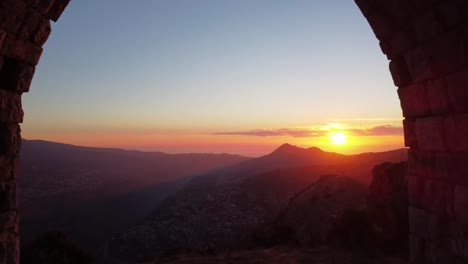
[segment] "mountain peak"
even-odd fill
[[[285,143],[272,152],[273,155],[273,153],[280,154],[278,153],[284,154],[288,154],[300,152],[323,152],[320,148],[316,147],[311,147],[306,149],[304,148],[297,147],[297,146],[286,143]]]
[[[301,148],[298,147],[287,143],[286,143],[284,144],[283,144],[274,151],[274,153],[281,153],[286,152],[295,151]]]
[[[306,150],[310,151],[323,152],[323,150],[317,147],[311,147]]]

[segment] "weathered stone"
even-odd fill
[[[18,224],[17,223],[17,215],[16,211],[12,210],[6,212],[0,213],[0,230],[8,230],[12,232],[16,232],[18,231],[17,228]]]
[[[386,40],[390,38],[395,29],[393,25],[388,16],[381,12],[371,12],[367,17],[368,22],[372,29],[376,37],[380,40]]]
[[[387,55],[387,58],[391,60],[401,55],[405,52],[415,47],[417,43],[414,32],[410,29],[406,29],[395,33],[388,41],[381,42],[381,46],[383,53]]]
[[[454,186],[437,180],[426,180],[424,183],[424,187],[422,203],[423,207],[436,214],[440,216],[449,217],[454,215],[453,204]]]
[[[426,82],[426,86],[429,103],[431,110],[432,114],[438,115],[448,113],[451,111],[450,101],[448,93],[447,86],[445,79],[439,79],[435,80],[431,80]]]
[[[468,168],[468,153],[457,153],[433,152],[410,150],[408,155],[409,163],[409,174],[418,176],[429,179],[434,179],[442,181],[449,184],[468,186]],[[410,187],[413,185],[409,182]]]
[[[403,121],[404,134],[405,146],[410,147],[417,147],[417,138],[415,132],[415,120],[406,118]]]
[[[26,13],[27,7],[25,3],[21,1],[9,0],[0,1],[0,29],[12,34],[16,34],[24,18]]]
[[[4,58],[4,66],[0,70],[0,89],[18,92],[28,92],[35,71],[35,67],[25,63],[9,58]]]
[[[11,239],[7,244],[7,263],[16,263],[19,261],[20,257],[20,251],[19,240],[17,239]]]
[[[468,113],[468,104],[466,103],[468,100],[468,70],[464,70],[453,74],[448,75],[446,78],[448,95],[449,95],[449,101],[451,106],[456,112],[461,113]]]
[[[414,15],[417,11],[415,7],[411,1],[405,0],[394,0],[390,1],[377,1],[379,4],[381,9],[385,11],[386,14],[390,16],[392,21],[394,25],[400,28],[406,28],[411,22],[414,18]]]
[[[431,63],[431,57],[422,47],[418,47],[405,53],[405,60],[409,74],[410,78],[415,82],[422,82],[422,81],[435,78],[435,73],[433,67]]]
[[[16,209],[16,185],[15,183],[10,181],[11,182],[6,182],[0,183],[0,212],[5,212],[9,210]]]
[[[456,25],[462,22],[466,19],[466,14],[464,8],[464,7],[461,3],[461,1],[444,1],[439,5],[438,6],[436,12],[437,12],[437,16],[441,22],[445,27],[451,27]]]
[[[21,101],[21,94],[0,89],[0,122],[11,123],[21,123],[23,120],[23,113]]]
[[[408,172],[408,195],[409,205],[416,207],[422,207],[423,205],[424,191],[425,184],[425,180],[422,176]]]
[[[16,38],[12,35],[7,35],[3,42],[2,46],[0,46],[0,55],[4,55],[4,56],[19,60],[35,66],[38,62],[42,52],[42,48],[34,45],[27,41],[21,40]]]
[[[407,255],[408,239],[408,195],[407,172],[407,162],[393,163],[386,162],[375,166],[372,170],[372,181],[368,189],[367,202],[367,209],[369,217],[371,221],[378,231],[376,234],[377,239],[386,245],[386,249],[395,252],[401,252]]]
[[[464,237],[454,237],[456,238],[451,238],[449,241],[450,244],[449,245],[451,251],[454,255],[465,258],[468,258],[468,238]]]
[[[0,240],[0,263],[3,264],[11,264],[6,262],[7,258],[7,249],[5,244],[6,243]],[[10,262],[13,263],[18,263],[16,262]]]
[[[395,86],[399,87],[403,87],[411,83],[411,77],[407,66],[405,61],[401,58],[397,58],[397,59],[392,60],[389,65],[389,67]]]
[[[459,152],[468,151],[468,137],[466,136],[468,132],[468,114],[464,114],[460,115],[452,115],[446,118],[444,123],[444,127],[446,140],[448,146],[451,151]]]
[[[21,143],[20,128],[18,124],[10,124],[0,123],[0,155],[4,155],[13,157],[17,157],[19,155]]]
[[[411,207],[409,209],[410,233],[418,237],[423,238],[428,241],[439,241],[443,240],[450,235],[449,222],[449,218],[441,217],[435,214],[431,213],[419,208]]]
[[[443,31],[443,27],[438,20],[435,14],[435,13],[430,12],[417,18],[413,20],[413,27],[416,33],[417,38],[420,42],[424,42],[430,39],[438,37]]]
[[[33,43],[38,46],[42,46],[46,41],[51,33],[51,29],[50,20],[38,12],[33,9],[29,9],[27,14],[17,34],[19,38]]]
[[[426,245],[425,240],[415,235],[411,234],[410,235],[409,241],[410,253],[410,263],[417,264],[425,264],[426,262],[425,258],[426,250]]]
[[[398,89],[398,94],[400,99],[401,105],[403,112],[403,116],[407,118],[414,118],[427,116],[431,115],[431,108],[429,103],[427,90],[424,84],[416,84],[408,86]]]
[[[6,181],[11,180],[15,177],[14,176],[15,158],[10,157],[6,156],[0,156],[0,181]]]
[[[468,66],[466,55],[466,48],[463,43],[459,36],[462,34],[460,30],[456,30],[440,36],[433,41],[424,46],[425,54],[428,55],[435,78],[443,76],[449,73],[455,72],[463,69]]]
[[[0,47],[2,46],[5,38],[6,38],[7,34],[6,32],[0,29]]]
[[[444,119],[441,117],[434,116],[431,117],[416,119],[415,130],[418,145],[418,149],[432,151],[443,151],[448,150],[444,138]]]
[[[467,211],[468,205],[468,187],[461,186],[457,186],[455,187],[454,196],[454,204],[455,220],[457,224],[464,232],[468,232],[468,209]]]
[[[426,243],[427,247],[425,251],[426,253],[426,262],[423,264],[439,264],[444,263],[457,264],[461,264],[466,263],[466,261],[462,259],[458,258],[458,257],[451,253],[448,245],[448,241],[443,243],[440,243],[440,241],[432,241],[434,242]]]

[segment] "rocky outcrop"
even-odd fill
[[[308,186],[292,196],[288,204],[277,216],[272,224],[261,227],[254,235],[258,245],[268,247],[280,244],[289,244],[299,246],[308,246],[321,245],[326,242],[328,235],[336,222],[341,219],[344,213],[353,210],[362,210],[365,206],[365,195],[366,191],[364,185],[349,177],[332,175],[325,175],[320,177],[317,181]]]
[[[179,192],[170,197],[149,216],[147,220],[115,237],[110,243],[110,252],[115,256],[132,259],[160,255],[165,252],[187,251],[210,252],[222,251],[228,249],[263,246],[265,240],[269,243],[297,243],[307,245],[321,242],[334,221],[346,210],[365,207],[365,186],[360,183],[365,177],[370,178],[370,171],[375,165],[387,160],[402,160],[406,151],[400,150],[382,153],[371,153],[356,155],[343,155],[321,151],[315,148],[301,149],[288,145],[284,145],[276,151],[266,156],[246,161],[234,166],[196,177]],[[329,176],[322,175],[348,175],[353,177]]]
[[[369,187],[369,192],[367,198],[367,205],[369,217],[371,222],[374,226],[374,231],[378,240],[381,244],[382,248],[390,253],[407,254],[408,246],[408,197],[407,172],[407,162],[400,163],[384,163],[377,166],[372,170],[373,179]]]

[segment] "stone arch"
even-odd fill
[[[410,203],[410,250],[412,263],[466,263],[468,257],[468,171],[468,1],[462,0],[355,0],[379,41],[381,49],[390,61],[389,66],[402,105],[405,143],[409,148],[409,170],[408,174]],[[42,47],[51,32],[50,20],[57,21],[70,0],[0,0],[0,263],[17,264],[19,260],[18,216],[16,194],[16,179],[19,167],[19,153],[21,140],[19,123],[23,120],[21,94],[28,91],[37,64],[42,52]]]

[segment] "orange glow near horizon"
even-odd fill
[[[404,143],[401,126],[396,122],[390,125],[388,121],[369,124],[360,122],[356,124],[349,122],[345,123],[327,123],[322,125],[276,129],[247,130],[218,132],[214,130],[208,131],[192,131],[188,130],[170,131],[134,131],[130,129],[125,131],[106,131],[100,130],[76,131],[71,129],[67,131],[24,130],[23,136],[27,139],[38,139],[84,146],[119,148],[147,151],[158,151],[170,153],[228,153],[256,157],[270,153],[282,144],[287,143],[305,148],[316,147],[326,151],[336,152],[346,154],[354,154],[366,152],[377,152],[400,148],[404,148]]]

